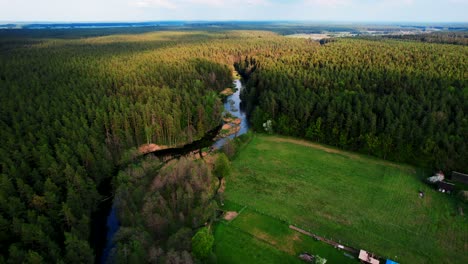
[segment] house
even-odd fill
[[[378,264],[381,262],[377,259],[373,257],[375,257],[372,253],[368,253],[367,251],[361,249],[359,253],[359,260],[364,263],[374,264]]]
[[[455,187],[455,185],[451,183],[443,181],[438,181],[437,184],[438,191],[445,193],[449,193],[449,194],[454,191]]]

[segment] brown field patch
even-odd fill
[[[168,148],[168,146],[159,145],[151,143],[152,144],[144,144],[139,147],[138,150],[140,154],[144,154],[156,151],[161,150]]]
[[[298,242],[302,241],[302,239],[299,233],[295,232],[293,235],[292,240],[295,241],[300,241]]]
[[[224,219],[228,221],[232,221],[234,219],[238,216],[238,213],[234,211],[229,211],[225,213],[224,218]]]
[[[264,241],[272,245],[277,245],[277,241],[271,236],[268,234],[261,231],[257,229],[253,230],[252,234],[259,239]]]

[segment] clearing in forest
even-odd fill
[[[313,232],[318,235],[358,249],[362,248],[381,256],[390,258],[401,263],[468,263],[468,227],[465,216],[460,215],[457,210],[458,203],[455,197],[437,192],[422,182],[422,173],[414,168],[323,146],[276,136],[255,135],[249,145],[242,149],[237,159],[233,161],[233,173],[227,181],[225,196],[228,201],[248,207],[250,211],[256,211],[283,221],[286,228],[291,224]],[[259,219],[250,221],[245,212],[232,221],[229,226],[242,221],[249,221],[245,225],[254,228],[260,224]],[[300,253],[284,248],[282,253],[295,254]],[[426,193],[425,198],[419,198],[419,189]],[[227,235],[235,230],[226,231],[227,227],[220,227]],[[232,239],[242,239],[242,235],[232,235]],[[217,239],[222,241],[224,235],[218,235]],[[222,245],[217,250],[222,251]]]

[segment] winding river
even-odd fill
[[[213,143],[213,140],[221,129],[219,127],[207,133],[204,138],[198,141],[191,143],[179,148],[168,149],[152,153],[153,154],[159,157],[168,155],[179,156],[187,154],[202,147],[209,147],[210,145],[217,149],[221,148],[226,143],[228,139],[232,139],[237,136],[247,133],[249,126],[245,111],[242,110],[241,105],[240,93],[244,87],[240,79],[234,80],[235,93],[227,97],[226,101],[224,104],[225,111],[236,117],[241,119],[240,129],[237,133],[224,138],[222,138]],[[116,205],[116,201],[114,201],[110,209],[110,211],[107,217],[106,225],[107,231],[102,233],[106,235],[106,241],[102,253],[96,257],[100,258],[100,263],[105,263],[108,258],[111,251],[115,246],[113,242],[113,236],[117,233],[120,224],[118,220]],[[97,248],[98,252],[103,249]]]
[[[228,139],[232,139],[237,136],[247,133],[249,126],[246,113],[241,107],[241,103],[240,94],[244,87],[241,80],[237,79],[233,82],[236,90],[235,93],[228,97],[224,105],[225,111],[236,117],[241,119],[240,129],[238,133],[220,139],[213,144],[213,147],[218,148],[222,147],[226,143]]]

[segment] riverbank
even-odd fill
[[[214,143],[213,147],[217,149],[221,148],[228,140],[244,134],[248,132],[249,128],[249,124],[247,119],[247,115],[241,106],[241,100],[240,95],[243,89],[245,88],[240,78],[239,74],[236,72],[233,74],[234,78],[234,85],[235,91],[232,95],[228,96],[224,104],[224,107],[226,115],[223,120],[225,125],[222,129],[222,134],[220,138]]]

